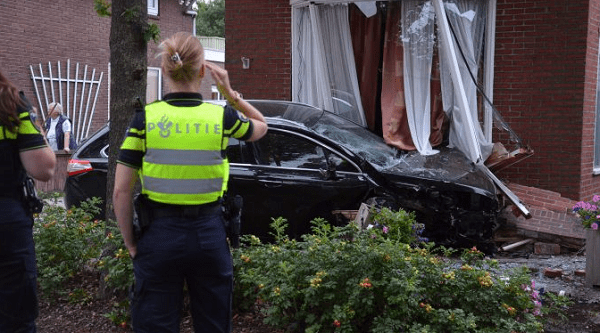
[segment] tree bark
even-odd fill
[[[147,43],[144,39],[144,30],[147,25],[147,0],[112,0],[112,7],[110,42],[110,61],[111,81],[110,116],[109,149],[106,204],[106,210],[107,222],[115,219],[112,203],[112,196],[117,155],[125,135],[126,130],[136,109],[139,109],[138,97],[145,104],[147,72]]]
[[[107,225],[116,225],[116,221],[113,206],[112,197],[114,185],[116,164],[119,149],[125,137],[127,128],[136,110],[140,108],[138,99],[145,104],[147,72],[147,43],[144,38],[144,31],[147,26],[147,0],[112,0],[111,13],[110,50],[110,123],[108,168],[106,190],[106,219]],[[106,285],[104,279],[105,271],[100,279],[100,296],[105,299],[111,294]],[[104,249],[105,255],[112,255],[115,249]]]

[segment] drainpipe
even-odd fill
[[[197,12],[193,10],[189,10],[185,12],[187,13],[185,14],[192,16],[192,33],[195,37],[197,34],[196,24]]]
[[[195,37],[197,35],[196,26],[196,22],[198,6],[196,0],[192,1],[188,0],[187,1],[183,1],[179,0],[181,5],[185,5],[185,9],[184,13],[192,17],[192,33]]]

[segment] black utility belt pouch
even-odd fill
[[[139,193],[134,196],[133,205],[134,203],[134,216],[133,220],[134,232],[136,238],[140,238],[144,231],[149,227],[151,223],[151,219],[149,206],[145,195]]]
[[[40,213],[42,212],[44,204],[43,200],[38,197],[34,182],[31,177],[26,177],[23,183],[23,198],[27,208],[31,214]]]

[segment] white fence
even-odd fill
[[[31,75],[37,99],[39,112],[44,122],[48,113],[47,105],[53,102],[59,102],[63,107],[63,111],[64,115],[70,118],[72,123],[74,137],[77,143],[88,136],[94,114],[99,91],[104,73],[101,71],[97,77],[96,73],[96,69],[92,69],[88,79],[88,64],[82,68],[77,62],[72,70],[70,58],[64,69],[64,76],[60,61],[57,62],[54,68],[50,62],[47,65],[47,73],[44,73],[44,67],[40,62],[39,67],[39,74],[34,70],[34,66],[30,64]]]

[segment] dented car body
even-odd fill
[[[228,151],[231,167],[229,192],[244,196],[243,232],[264,236],[272,217],[284,216],[290,223],[292,237],[309,232],[310,220],[319,216],[335,222],[333,214],[336,210],[357,210],[363,202],[414,211],[418,220],[426,226],[424,235],[438,243],[461,247],[484,244],[489,241],[497,227],[500,207],[498,190],[481,166],[471,163],[458,149],[442,148],[439,154],[424,156],[416,152],[401,151],[386,144],[383,139],[364,128],[327,111],[303,104],[279,101],[251,101],[268,118],[269,130],[266,137],[256,142],[244,142],[230,143]]]

